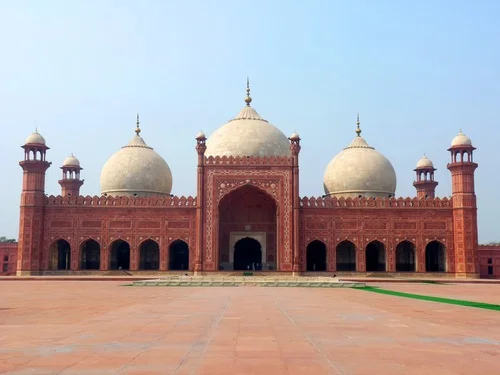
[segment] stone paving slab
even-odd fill
[[[500,312],[402,298],[346,288],[233,288],[221,287],[199,288],[140,288],[123,286],[119,282],[41,281],[3,284],[0,290],[0,373],[17,375],[32,374],[96,375],[121,374],[393,374],[497,374],[500,363]],[[451,298],[454,293],[486,295],[498,292],[489,285],[481,286],[457,285],[441,292]],[[421,284],[421,294],[431,294],[439,286]]]

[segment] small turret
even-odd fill
[[[438,183],[434,178],[434,173],[436,170],[431,160],[424,155],[417,163],[416,167],[414,170],[416,173],[416,179],[413,184],[417,191],[417,198],[435,198],[435,189]]]
[[[62,197],[78,197],[80,194],[80,188],[85,181],[80,179],[80,171],[84,168],[81,168],[79,160],[72,154],[65,159],[61,168],[63,173],[62,175],[62,179],[58,181],[61,186],[62,190]]]

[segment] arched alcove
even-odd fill
[[[189,270],[189,246],[185,241],[181,240],[177,240],[172,242],[169,248],[169,270]]]
[[[119,239],[115,241],[110,245],[111,252],[110,250],[110,270],[130,270],[130,247],[129,243],[123,240]]]
[[[366,249],[366,271],[369,272],[382,271],[386,271],[386,260],[385,247],[383,243],[379,241],[375,240],[367,244]]]
[[[234,247],[234,270],[250,270],[259,269],[262,262],[262,251],[261,244],[255,238],[246,237],[237,241]]]
[[[70,270],[71,266],[71,248],[69,242],[63,239],[57,239],[50,247],[50,262],[49,266],[51,270]]]
[[[327,271],[327,250],[326,246],[322,241],[318,240],[314,240],[307,246],[306,253],[306,271]]]
[[[81,256],[80,267],[83,270],[100,270],[100,262],[101,248],[100,244],[96,241],[92,239],[88,239],[81,244],[80,251]]]
[[[159,270],[159,263],[160,255],[159,244],[153,240],[149,239],[143,242],[142,242],[139,248],[140,256],[139,269],[144,270]]]
[[[426,272],[446,272],[446,249],[444,245],[440,242],[436,240],[430,242],[426,245],[425,252]]]
[[[356,248],[353,242],[345,240],[341,242],[336,246],[336,271],[356,271]]]
[[[415,272],[416,269],[415,264],[416,264],[415,259],[415,245],[411,242],[406,240],[399,243],[396,248],[396,272]]]

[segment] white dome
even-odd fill
[[[172,187],[172,176],[169,166],[163,158],[144,142],[141,136],[137,135],[127,145],[110,157],[103,167],[100,180],[101,190],[101,194],[106,194],[114,196],[142,196],[169,195]],[[137,134],[141,131],[138,129]]]
[[[371,197],[381,197],[394,196],[397,182],[395,170],[389,160],[383,155],[368,145],[364,139],[359,135],[360,132],[358,128],[359,133],[354,139],[348,147],[347,147],[331,160],[326,169],[324,176],[324,185],[325,193],[332,196],[341,197],[356,197],[360,196]]]
[[[63,166],[75,166],[80,167],[80,163],[78,159],[72,154],[66,158],[63,163]]]
[[[462,132],[462,130],[460,130],[459,134],[452,139],[451,145],[452,147],[457,146],[471,146],[472,144],[471,139]]]
[[[36,130],[35,132],[31,134],[27,137],[25,141],[25,145],[32,144],[39,144],[46,145],[46,142],[43,136],[38,133]]]
[[[261,117],[250,105],[252,100],[249,95],[250,90],[247,83],[247,96],[245,100],[247,104],[236,117],[216,130],[208,139],[206,143],[207,147],[205,154],[207,156],[257,156],[261,157],[278,156],[291,156],[289,139],[280,130]]]
[[[417,163],[416,167],[417,169],[424,168],[434,168],[432,161],[424,155]]]

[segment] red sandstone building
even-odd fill
[[[247,88],[246,105],[236,117],[217,130],[207,139],[203,133],[197,134],[195,148],[198,155],[196,197],[171,197],[172,177],[168,164],[142,139],[138,120],[135,135],[130,142],[110,158],[101,171],[101,196],[81,196],[79,190],[83,183],[80,162],[72,155],[62,164],[61,196],[45,195],[45,173],[51,164],[47,159],[48,148],[44,138],[36,132],[29,136],[24,145],[24,160],[20,162],[23,172],[17,275],[47,274],[64,271],[96,273],[120,269],[124,270],[217,272],[239,270],[276,271],[294,273],[327,271],[342,274],[385,272],[421,275],[446,274],[461,277],[478,277],[480,273],[477,233],[477,213],[473,174],[478,165],[473,160],[474,148],[470,139],[461,132],[452,140],[448,168],[452,176],[452,199],[435,197],[434,165],[425,155],[415,167],[417,197],[411,198],[395,198],[396,174],[389,160],[368,144],[362,136],[359,121],[353,141],[331,161],[325,172],[324,182],[325,196],[301,198],[299,194],[299,158],[302,141],[297,133],[287,137],[254,110]]]

